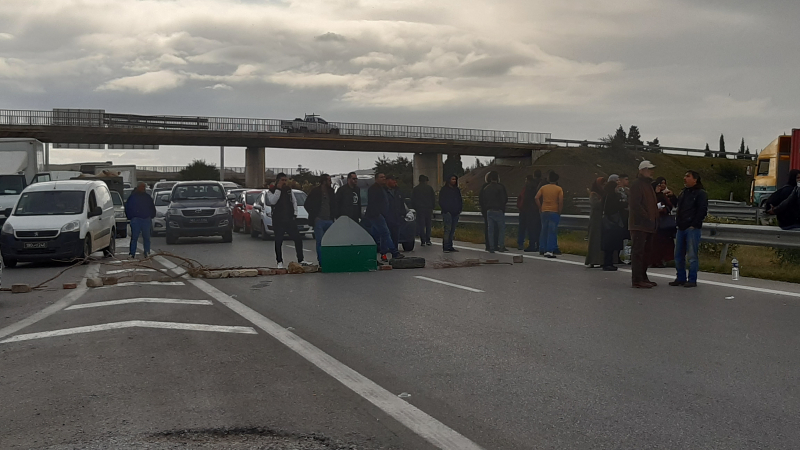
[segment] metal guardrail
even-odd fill
[[[703,223],[701,240],[705,242],[759,246],[793,249],[800,249],[800,231],[791,231],[783,230],[778,227],[753,225]],[[564,229],[575,230],[587,230],[589,223],[589,216],[583,215],[561,215],[559,227]],[[465,212],[460,215],[459,223],[469,223],[478,224],[483,223],[483,218],[480,212]],[[506,225],[519,225],[519,215],[515,213],[506,213]],[[441,211],[435,211],[434,220],[441,221]]]
[[[172,130],[181,129],[200,131],[225,131],[287,133],[281,126],[281,119],[230,118],[226,117],[168,116],[149,116],[107,113],[103,110],[71,110],[55,109],[51,111],[19,110],[0,110],[0,125],[31,126],[63,126],[117,128],[166,129]],[[338,128],[338,134],[348,136],[422,139],[521,144],[546,144],[551,133],[506,131],[425,126],[333,122],[328,122],[334,128]]]
[[[709,210],[708,214],[715,217],[743,220],[757,221],[759,214],[759,208],[751,206],[743,202],[739,202],[719,200],[709,200]],[[589,214],[591,209],[588,198],[581,197],[579,198],[573,198],[573,204],[581,214]]]
[[[736,159],[740,159],[757,160],[757,154],[748,154],[725,152],[711,150],[674,147],[662,146],[660,144],[654,145],[638,144],[636,145],[625,143],[624,147],[630,149],[646,151],[655,153],[684,154],[688,156],[705,156],[708,154],[718,157],[725,157],[732,156]],[[555,139],[549,138],[546,142],[555,144],[562,143],[567,147],[571,144],[575,144],[586,147],[603,148],[611,147],[612,142],[602,141],[574,140],[564,139]]]

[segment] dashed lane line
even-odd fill
[[[98,287],[92,289],[101,289],[121,287],[142,286],[150,285],[157,286],[184,286],[186,283],[177,281],[169,282],[164,282],[150,281],[148,282],[127,282],[117,283],[117,284]]]
[[[17,335],[7,339],[0,341],[0,344],[24,341],[54,337],[109,330],[114,330],[130,328],[147,328],[181,330],[213,332],[247,334],[257,334],[257,332],[253,327],[225,326],[184,323],[149,321],[134,320],[128,321],[79,327],[35,333]]]
[[[106,301],[80,304],[70,306],[64,310],[74,310],[99,307],[143,303],[174,304],[185,305],[212,305],[213,303],[208,300],[192,300],[182,299],[160,298],[133,298],[129,299]]]
[[[486,291],[461,285],[431,278],[426,277],[422,276],[415,276],[415,278],[444,285],[465,290],[472,292],[478,293],[482,293]]]
[[[109,275],[125,273],[132,272],[156,272],[156,270],[155,269],[143,268],[129,268],[125,269],[122,269],[107,271],[106,270],[105,275]]]
[[[332,357],[320,349],[204,281],[190,278],[189,282],[255,325],[360,396],[365,399],[438,448],[445,450],[481,450],[480,446],[423,411],[408,403],[366,377]],[[155,257],[157,261],[177,275],[186,274],[184,270],[162,257]]]

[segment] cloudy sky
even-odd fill
[[[556,138],[593,140],[613,132],[618,125],[639,125],[645,140],[658,136],[663,145],[702,148],[707,141],[714,150],[722,132],[731,151],[743,137],[751,149],[762,148],[778,134],[800,126],[797,109],[800,99],[797,76],[800,59],[800,2],[793,0],[561,0],[284,0],[1,0],[0,15],[0,109],[96,108],[118,113],[290,118],[313,112],[333,121],[394,123],[549,132]],[[199,156],[217,162],[219,149],[174,147],[157,151],[121,152],[53,151],[51,161],[103,160],[152,165],[179,165]],[[268,167],[307,167],[335,172],[370,166],[376,155],[268,149]],[[227,165],[244,165],[243,150],[231,147],[226,154]]]

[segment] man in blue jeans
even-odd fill
[[[152,220],[156,214],[153,198],[146,192],[146,184],[140,181],[137,186],[128,199],[125,206],[125,212],[127,217],[130,221],[131,231],[129,254],[130,259],[135,257],[139,235],[141,234],[144,242],[144,256],[148,257],[150,253],[150,241]]]
[[[384,216],[388,214],[389,208],[389,202],[385,187],[387,183],[386,177],[384,173],[375,173],[375,183],[368,189],[367,196],[367,206],[364,217],[361,224],[372,236],[378,247],[383,260],[386,261],[386,254],[391,253],[393,259],[400,259],[405,257],[398,250],[395,243],[392,242],[391,235]]]
[[[685,187],[678,198],[676,218],[677,232],[675,247],[675,260],[677,275],[676,279],[668,284],[672,286],[697,287],[697,274],[699,266],[698,252],[703,221],[708,211],[708,200],[706,192],[703,188],[699,173],[689,170],[684,177]],[[689,262],[689,271],[687,280],[686,267],[687,254]]]
[[[499,176],[497,172],[491,171],[488,175],[489,185],[484,188],[480,195],[480,202],[486,211],[486,217],[489,241],[489,253],[502,252],[506,252],[505,241],[505,211],[508,200],[507,192],[504,186],[499,183]]]
[[[456,228],[459,220],[459,216],[463,208],[463,198],[458,183],[458,177],[452,174],[446,181],[444,186],[440,189],[439,196],[439,203],[441,208],[444,228],[443,241],[443,252],[459,252],[454,248],[453,243]]]
[[[319,178],[319,185],[310,191],[304,206],[309,216],[309,223],[314,227],[314,231],[316,242],[316,249],[318,261],[322,266],[321,253],[321,242],[325,233],[333,223],[335,217],[337,217],[337,205],[334,193],[331,184],[331,177],[327,174],[321,174]]]

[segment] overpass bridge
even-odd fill
[[[292,133],[282,128],[280,119],[235,118],[224,117],[142,115],[111,113],[101,110],[52,109],[52,111],[32,110],[0,110],[0,138],[34,138],[46,143],[159,145],[245,147],[246,183],[247,187],[261,187],[264,182],[264,172],[266,165],[265,148],[277,148],[414,154],[414,180],[422,173],[441,184],[442,154],[453,154],[498,157],[529,157],[534,152],[551,148],[549,133],[505,131],[427,126],[329,122],[335,133]]]

